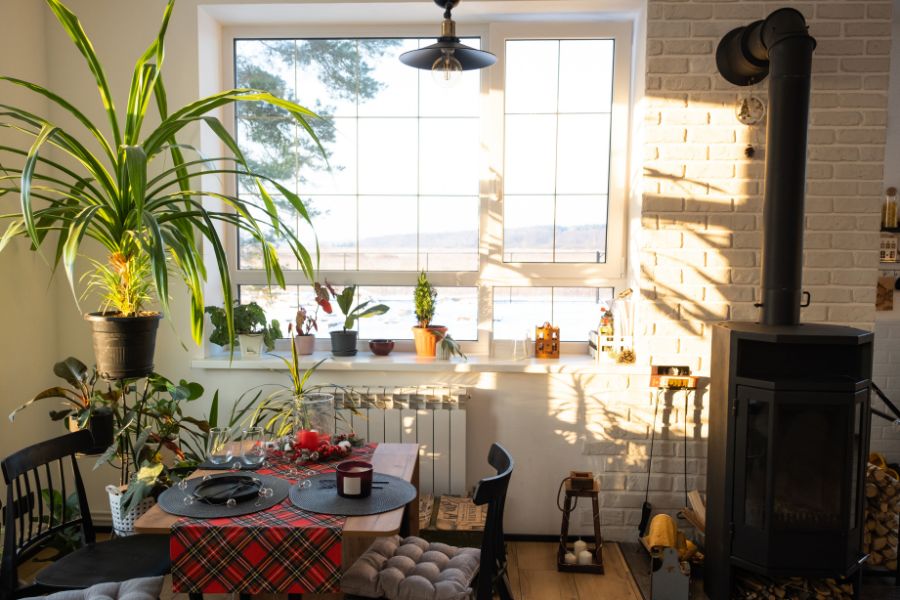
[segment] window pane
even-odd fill
[[[359,120],[359,172],[358,189],[360,194],[415,194],[417,190],[417,174],[415,168],[418,158],[418,120],[411,118],[371,118]]]
[[[265,312],[267,321],[278,320],[283,335],[288,336],[287,330],[288,324],[293,322],[299,305],[298,300],[298,286],[287,286],[285,290],[275,285],[270,287],[263,285],[243,285],[238,287],[240,301],[243,305],[254,301],[261,306]]]
[[[504,163],[504,262],[547,262],[600,263],[606,261],[607,202],[609,191],[610,132],[614,44],[612,40],[513,40],[506,43],[507,61],[505,88],[506,101]]]
[[[605,196],[559,196],[556,203],[555,236],[556,245],[555,262],[606,263],[606,236],[607,200]]]
[[[550,196],[507,196],[504,200],[504,262],[552,262],[554,245],[554,198]]]
[[[236,81],[271,91],[315,110],[325,117],[310,122],[328,156],[323,157],[314,141],[284,110],[267,108],[258,103],[238,106],[236,137],[255,167],[309,201],[321,249],[321,268],[328,270],[416,270],[420,265],[437,270],[477,270],[478,217],[471,214],[472,198],[479,194],[479,163],[481,156],[479,118],[481,74],[467,71],[458,85],[448,90],[437,87],[429,74],[403,65],[397,57],[405,51],[433,43],[433,39],[405,39],[237,40],[236,45]],[[459,196],[465,208],[451,220],[430,206],[425,217],[443,219],[437,223],[418,218],[418,205],[431,203],[437,197]],[[260,253],[243,247],[250,244],[246,234],[239,234],[240,268],[261,269]],[[286,247],[277,249],[289,260],[283,267],[296,270],[297,264]],[[298,225],[300,238],[312,242],[313,232],[307,225]],[[479,48],[481,40],[468,37],[464,42]],[[252,187],[238,190],[241,195],[257,193]],[[450,234],[464,245],[451,246]],[[297,223],[296,215],[288,213],[289,221]]]
[[[420,204],[420,234],[419,247],[420,263],[419,268],[428,271],[476,271],[479,265],[479,198],[475,196],[431,197],[421,197]]]
[[[559,113],[611,112],[614,48],[614,40],[563,40],[560,44],[559,85]]]
[[[416,326],[414,306],[414,286],[360,286],[359,295],[362,300],[372,300],[374,304],[387,304],[391,309],[382,315],[358,321],[361,339],[387,338],[392,339],[412,339],[412,327]],[[477,338],[477,287],[437,287],[438,297],[434,324],[447,326],[449,334],[456,340],[473,340]]]
[[[506,78],[505,101],[507,113],[553,113],[557,112],[559,45],[558,40],[515,40],[506,42]]]
[[[539,288],[517,287],[495,287],[493,291],[494,326],[494,339],[522,339],[526,333],[534,340],[534,328],[547,321],[560,328],[560,337],[562,341],[587,341],[589,330],[595,329],[598,325],[602,308],[612,302],[613,288],[565,287],[543,287]]]
[[[415,196],[386,197],[382,196],[359,196],[359,269],[386,271],[417,271],[417,200]]]
[[[289,245],[273,233],[273,228],[264,224],[270,220],[266,212],[259,208],[253,208],[264,206],[261,196],[244,193],[243,200],[251,206],[250,213],[257,222],[265,239],[274,244],[279,261],[284,269],[298,269],[298,264],[296,258]],[[247,231],[239,230],[240,245],[239,268],[246,269],[263,269],[264,265],[260,245]],[[297,233],[297,215],[293,208],[283,196],[272,194],[271,197],[284,224],[290,227]]]
[[[557,133],[556,129],[557,119],[555,115],[514,115],[506,117],[504,187],[506,194],[532,193],[543,194],[553,194],[556,188],[556,145]]]

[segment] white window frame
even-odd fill
[[[626,263],[627,184],[629,144],[616,144],[615,140],[629,140],[632,51],[632,22],[611,20],[579,23],[561,22],[535,23],[461,23],[458,28],[460,37],[480,37],[482,47],[494,53],[498,59],[494,66],[481,71],[482,93],[480,115],[482,162],[480,183],[479,269],[475,271],[436,271],[428,273],[430,281],[437,287],[477,287],[478,339],[461,343],[465,353],[490,354],[493,347],[493,287],[613,287],[615,292],[625,287]],[[506,39],[613,39],[615,43],[610,155],[606,263],[503,263],[503,209],[502,186],[504,133],[503,124],[505,118],[503,86],[505,72],[504,51]],[[234,87],[235,41],[240,39],[434,37],[434,23],[425,25],[388,25],[366,26],[343,25],[227,26],[221,30],[221,80],[226,89]],[[321,271],[318,279],[339,286],[353,284],[364,286],[415,286],[417,271],[352,271]],[[230,227],[224,232],[226,250],[231,258],[231,276],[234,295],[239,285],[266,284],[263,270],[237,269],[238,243],[236,228]],[[286,285],[304,285],[308,283],[300,271],[284,271]],[[234,134],[235,110],[229,105],[222,114],[224,125]],[[562,351],[584,353],[584,343],[569,342],[562,344]],[[227,193],[235,193],[235,179],[230,177],[220,182]],[[412,340],[398,340],[396,351],[412,351]],[[330,340],[319,340],[316,346],[327,351]]]

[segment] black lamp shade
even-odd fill
[[[453,50],[453,56],[460,62],[462,70],[474,70],[492,66],[496,61],[496,57],[490,52],[475,49],[460,43],[458,39],[440,39],[436,43],[419,49],[406,52],[399,57],[404,64],[419,69],[431,70],[436,60],[444,55],[445,50]]]

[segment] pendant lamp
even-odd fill
[[[451,16],[451,10],[457,6],[460,0],[434,0],[435,4],[445,9],[441,29],[441,34],[436,43],[422,48],[403,53],[400,57],[401,62],[415,68],[431,71],[436,82],[443,85],[451,85],[458,80],[462,71],[479,69],[491,66],[496,62],[496,58],[492,53],[472,48],[461,43],[456,34],[455,24]]]

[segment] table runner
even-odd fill
[[[207,519],[180,518],[172,528],[170,545],[173,591],[179,593],[290,593],[294,594],[339,592],[342,569],[342,532],[346,517],[317,514],[296,508],[287,499],[269,510],[233,518]],[[308,475],[334,471],[336,465],[350,456],[320,463],[305,463],[299,468]],[[269,468],[259,469],[259,473],[287,477],[292,465],[282,459],[269,459]],[[376,443],[353,450],[352,458],[369,460],[374,452]]]

